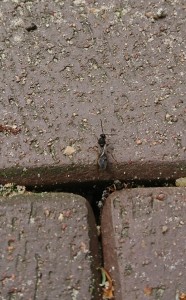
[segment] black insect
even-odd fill
[[[101,200],[97,203],[99,209],[102,211],[103,205],[104,207],[105,202],[109,195],[117,190],[120,190],[124,188],[127,188],[127,186],[124,182],[123,184],[120,180],[115,180],[112,185],[109,186],[105,188],[105,189],[102,194]]]
[[[98,139],[98,143],[101,148],[103,148],[106,144],[106,136],[103,132],[101,135],[100,133],[100,138]]]
[[[100,153],[98,159],[98,164],[101,170],[105,170],[107,168],[108,158],[107,160],[106,147],[106,136],[103,131],[102,120],[100,120],[101,122],[102,133],[100,134],[100,138],[98,139],[98,143],[100,147]]]

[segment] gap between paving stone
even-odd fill
[[[60,184],[45,185],[43,184],[29,185],[23,186],[26,190],[34,193],[51,192],[64,193],[62,192],[76,194],[81,196],[88,200],[92,208],[98,225],[100,224],[100,219],[99,210],[97,205],[101,198],[104,190],[108,187],[114,183],[114,180],[105,180],[101,181],[77,182],[71,182]],[[121,182],[125,184],[128,188],[145,187],[160,187],[175,186],[175,180],[148,180],[143,181],[139,180],[126,180],[128,181],[121,180]],[[0,195],[8,195],[13,193],[17,193],[16,183],[11,183],[11,180],[6,180],[9,182],[5,186],[7,185],[7,191],[0,190]],[[19,183],[17,186],[21,186]],[[22,187],[21,192],[22,194]]]
[[[146,162],[137,162],[131,161],[125,164],[121,164],[109,165],[107,169],[103,171],[98,169],[97,165],[65,165],[64,167],[60,166],[44,166],[32,168],[22,167],[0,169],[0,183],[5,184],[11,182],[21,185],[48,185],[70,183],[76,183],[94,181],[98,181],[118,179],[125,180],[166,180],[176,179],[180,177],[184,177],[186,173],[186,163],[185,159],[180,161],[170,162]]]
[[[92,208],[98,225],[100,224],[100,213],[98,207],[98,203],[101,199],[103,193],[105,189],[113,184],[114,180],[110,180],[108,181],[95,181],[76,183],[71,183],[71,182],[59,185],[43,185],[29,186],[28,185],[27,190],[38,193],[43,192],[63,192],[72,193],[80,195],[86,199],[87,199],[90,204]],[[175,180],[151,180],[147,181],[131,180],[125,181],[121,180],[121,182],[126,184],[125,185],[129,188],[144,187],[158,187],[175,186]]]

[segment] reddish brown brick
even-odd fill
[[[186,146],[185,123],[185,98],[186,90],[185,59],[186,37],[185,26],[186,12],[184,0],[180,1],[135,0],[131,1],[106,0],[31,1],[15,0],[13,1],[0,1],[0,151],[2,159],[0,161],[0,183],[13,182],[20,185],[50,185],[76,181],[109,180],[120,178],[127,180],[139,179],[140,180],[175,179],[186,176],[186,165],[185,154]],[[99,150],[96,148],[99,136],[102,132],[100,119],[102,119],[108,146],[108,168],[103,172],[98,169],[97,162]]]
[[[107,200],[103,210],[102,221],[102,230],[103,248],[105,268],[109,271],[114,281],[115,289],[115,300],[132,300],[157,299],[161,300],[180,299],[179,295],[186,293],[186,245],[185,241],[186,231],[186,188],[137,188],[135,189],[128,189],[113,193]]]
[[[99,299],[99,274],[97,269],[100,265],[97,236],[94,217],[91,208],[85,199],[79,196],[71,194],[51,194],[44,193],[40,194],[36,194],[17,196],[10,198],[0,197],[0,299],[38,299],[42,300],[63,299]]]

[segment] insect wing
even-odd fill
[[[98,164],[100,168],[100,169],[105,170],[107,166],[107,157],[104,151],[103,152],[99,157],[98,160]]]

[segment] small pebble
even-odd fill
[[[74,152],[75,154],[75,150],[76,151],[74,147],[70,146],[67,146],[64,151],[63,154],[67,156],[71,156]]]
[[[137,139],[136,142],[137,145],[141,145],[142,143],[143,142],[139,139]]]
[[[165,199],[165,195],[162,193],[161,193],[157,195],[156,198],[157,200],[162,201]]]
[[[162,228],[162,233],[166,233],[168,230],[168,228],[165,224]]]

